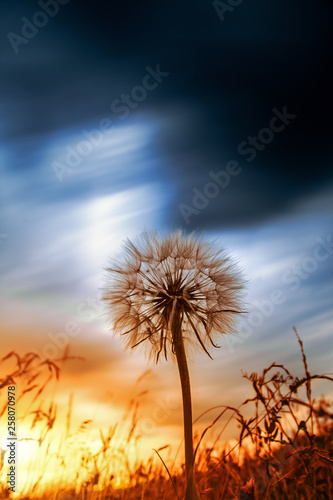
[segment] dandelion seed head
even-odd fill
[[[107,271],[107,280],[102,299],[106,300],[111,330],[122,335],[127,346],[132,348],[144,344],[149,348],[147,353],[157,361],[162,353],[165,357],[172,355],[175,338],[175,328],[181,330],[186,350],[190,347],[207,352],[210,346],[218,347],[216,341],[219,334],[234,333],[238,314],[242,312],[242,302],[244,282],[240,273],[223,249],[195,234],[185,234],[180,230],[167,235],[161,235],[157,233],[144,233],[135,241],[126,240],[122,255],[113,261]]]

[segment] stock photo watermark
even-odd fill
[[[7,413],[8,421],[7,430],[8,434],[7,439],[7,447],[8,455],[7,460],[9,472],[7,473],[7,477],[8,491],[12,492],[16,492],[17,474],[17,431],[16,424],[17,420],[16,413],[16,385],[11,385],[7,387],[8,395],[8,402]]]
[[[71,0],[39,0],[37,3],[42,10],[38,10],[32,15],[30,19],[25,16],[21,17],[22,24],[20,34],[13,32],[8,32],[7,37],[16,55],[20,52],[20,48],[22,44],[25,46],[34,38],[35,38],[41,28],[43,28],[48,24],[49,20],[57,15],[60,9],[60,6],[68,4]]]
[[[40,352],[36,352],[38,356],[47,359],[55,359],[59,358],[71,340],[81,334],[82,328],[81,329],[83,323],[88,323],[99,317],[103,310],[103,306],[98,298],[94,299],[88,298],[86,300],[79,303],[76,307],[76,311],[77,319],[66,322],[63,329],[54,333],[50,331],[47,335],[49,341],[43,346]]]
[[[219,18],[222,23],[225,19],[225,14],[233,12],[235,8],[242,4],[244,0],[228,0],[224,1],[218,0],[214,0],[213,2],[213,6],[218,15]]]
[[[269,126],[260,129],[256,136],[249,135],[246,140],[240,143],[237,150],[240,155],[249,155],[246,159],[247,162],[252,162],[256,157],[258,152],[263,151],[269,143],[270,144],[274,139],[276,134],[282,132],[291,121],[295,119],[297,115],[292,113],[288,113],[287,106],[283,106],[282,112],[275,108],[272,109],[273,115],[269,122]]]
[[[239,175],[242,171],[242,168],[237,161],[232,160],[227,163],[225,170],[221,170],[217,172],[211,171],[209,174],[211,180],[207,182],[201,191],[197,188],[193,188],[192,191],[194,195],[192,201],[192,206],[181,202],[178,207],[187,225],[190,223],[190,217],[193,215],[198,215],[201,211],[207,207],[210,202],[210,200],[215,198],[219,195],[221,190],[225,189],[230,184],[231,177]]]
[[[75,146],[67,145],[65,158],[63,162],[55,161],[52,162],[52,167],[59,182],[63,182],[63,178],[74,173],[76,168],[81,164],[83,159],[91,154],[95,149],[102,145],[105,133],[115,128],[113,120],[108,117],[104,117],[99,122],[98,127],[89,130],[85,129],[81,131],[82,139]],[[142,80],[140,85],[134,86],[129,93],[122,93],[119,98],[113,100],[110,106],[111,111],[115,114],[119,114],[118,120],[124,120],[147,98],[148,93],[156,89],[171,73],[161,70],[159,63],[154,69],[149,65],[145,67],[146,73]]]
[[[169,395],[170,396],[165,396],[164,400],[159,398],[155,400],[155,406],[151,413],[151,417],[140,418],[138,425],[138,429],[140,433],[147,436],[155,433],[162,425],[167,424],[170,419],[171,415],[175,412],[179,411],[181,407],[180,404],[179,399]]]
[[[276,306],[280,306],[288,299],[284,289],[276,288],[269,293],[269,298],[259,301],[256,300],[252,302],[252,310],[245,319],[241,319],[238,334],[224,338],[230,352],[234,352],[234,344],[243,344],[245,340],[252,336],[256,328],[261,327],[267,319],[271,317],[276,310]],[[330,234],[323,238],[317,238],[317,244],[313,250],[312,255],[305,256],[299,264],[293,266],[285,271],[281,276],[281,280],[284,285],[288,285],[288,289],[293,292],[300,288],[301,282],[309,278],[311,274],[317,270],[321,262],[323,262],[333,255],[333,244],[332,235]]]
[[[194,195],[192,199],[192,205],[184,203],[179,203],[178,208],[186,224],[190,224],[190,216],[197,215],[209,205],[210,201],[218,196],[220,192],[228,187],[232,178],[238,176],[243,170],[238,161],[232,160],[227,163],[225,170],[221,170],[216,173],[212,171],[209,174],[210,179],[201,190],[196,187],[192,189]],[[237,152],[241,155],[247,155],[246,162],[252,162],[256,157],[258,152],[262,151],[273,141],[275,134],[283,131],[290,122],[296,118],[296,114],[289,113],[286,104],[281,111],[275,108],[272,109],[273,115],[269,123],[269,127],[265,127],[259,130],[256,136],[249,135],[246,140],[241,142],[237,148]]]

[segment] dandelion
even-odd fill
[[[224,250],[194,234],[187,235],[179,230],[169,235],[161,236],[156,233],[144,233],[136,242],[126,241],[123,255],[117,260],[113,261],[108,269],[108,280],[102,298],[107,302],[113,331],[120,334],[125,338],[126,346],[132,349],[144,343],[148,350],[149,357],[153,357],[157,363],[161,356],[170,357],[177,362],[182,388],[186,475],[187,481],[186,500],[196,500],[200,498],[194,479],[194,462],[191,391],[187,357],[189,349],[203,350],[210,358],[209,347],[219,347],[216,343],[218,334],[226,334],[234,332],[236,316],[242,312],[241,305],[243,280]]]

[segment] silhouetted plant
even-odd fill
[[[189,346],[203,351],[211,357],[208,351],[209,346],[216,347],[216,335],[233,332],[235,325],[235,318],[241,311],[241,302],[243,283],[241,276],[223,249],[212,244],[193,234],[187,235],[178,231],[162,237],[155,233],[145,233],[134,243],[128,240],[124,245],[123,254],[108,267],[108,280],[103,297],[108,303],[112,330],[124,336],[128,347],[134,348],[145,342],[149,347],[148,353],[158,361],[161,354],[175,358],[177,362],[181,382],[183,405],[186,475],[187,479],[186,500],[200,499],[194,477],[194,466],[192,412],[190,381],[186,353]]]

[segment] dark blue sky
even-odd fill
[[[0,160],[2,173],[0,234],[6,322],[13,331],[4,349],[27,322],[35,334],[22,342],[22,348],[43,347],[48,330],[62,327],[70,319],[78,322],[77,303],[98,296],[107,259],[119,247],[123,238],[134,236],[143,229],[179,226],[187,230],[200,230],[224,243],[239,261],[248,279],[248,306],[250,322],[243,324],[240,342],[229,342],[217,357],[231,377],[263,360],[298,363],[298,351],[292,335],[292,325],[298,326],[318,370],[329,370],[332,356],[332,232],[333,202],[331,28],[333,6],[329,0],[276,1],[244,0],[223,14],[210,2],[116,2],[63,0],[58,2],[1,0]],[[73,351],[87,350],[92,356],[87,370],[114,345],[105,334],[105,320],[96,318],[96,323],[87,325],[85,334],[75,339]],[[214,381],[218,383],[219,371],[210,364]],[[93,342],[91,332],[99,336],[99,343]]]
[[[1,85],[3,120],[3,139],[10,141],[21,141],[20,157],[39,156],[39,143],[45,143],[46,138],[67,131],[94,128],[103,117],[113,118],[116,126],[144,117],[157,125],[152,147],[162,162],[152,166],[157,175],[172,186],[172,199],[166,217],[167,223],[184,224],[178,207],[181,202],[191,206],[194,188],[202,189],[209,180],[208,172],[224,169],[228,161],[234,159],[241,163],[243,172],[229,187],[225,197],[219,196],[197,217],[191,219],[191,229],[245,226],[290,211],[295,201],[309,196],[333,183],[331,162],[332,108],[330,62],[332,5],[328,1],[270,2],[245,0],[232,10],[226,11],[222,22],[212,2],[169,2],[167,7],[153,2],[124,2],[113,7],[101,1],[91,2],[64,1],[65,5],[58,5],[59,12],[25,42],[8,37],[9,32],[22,36],[23,16],[31,21],[40,8],[36,2],[2,1],[2,67],[4,74]],[[148,64],[154,69],[158,63],[169,75],[158,88],[147,92],[147,97],[130,110],[130,116],[121,121],[121,114],[112,112],[110,106],[113,101],[142,83]],[[273,107],[281,111],[286,106],[288,112],[297,116],[282,133],[275,133],[274,138],[248,163],[251,154],[239,153],[238,146],[270,124]],[[110,174],[97,189],[108,194],[115,186],[114,177]],[[88,194],[97,187],[90,184],[80,188]],[[32,167],[16,162],[19,170]],[[73,188],[67,194],[72,197]]]

